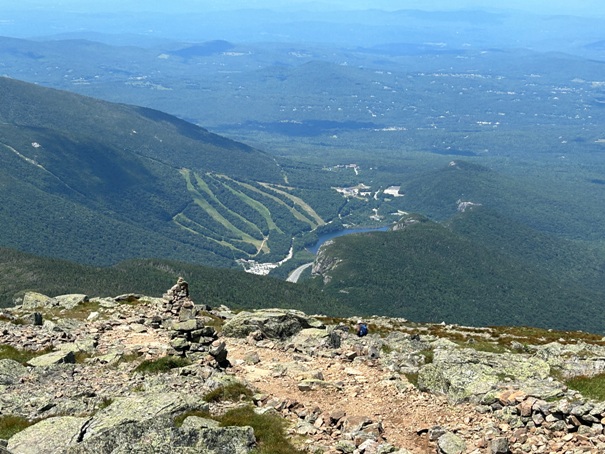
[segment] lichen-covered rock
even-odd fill
[[[73,342],[63,344],[59,346],[59,350],[66,352],[70,351],[74,353],[80,352],[84,352],[92,354],[96,349],[98,343],[96,338],[92,336],[88,336],[77,339]]]
[[[173,447],[195,447],[204,437],[201,430],[182,430],[174,427],[174,417],[186,411],[208,410],[208,405],[197,397],[178,393],[159,393],[148,393],[126,398],[119,398],[98,413],[83,427],[77,444],[71,444],[67,452],[73,454],[88,453],[93,454],[139,452],[174,452]],[[197,450],[192,452],[221,452]],[[234,450],[233,452],[248,452]]]
[[[306,328],[322,328],[324,325],[317,320],[297,310],[273,309],[267,309],[250,312],[241,312],[227,322],[223,327],[222,331],[225,336],[242,338],[255,331],[261,331],[265,337],[283,339],[294,335]]]
[[[510,452],[508,439],[504,437],[500,437],[495,439],[490,442],[490,450],[491,454],[507,454]]]
[[[75,363],[75,356],[73,351],[68,351],[61,350],[53,352],[33,358],[26,363],[30,365],[36,367],[46,367],[58,364],[66,363],[71,364]]]
[[[165,328],[181,332],[190,332],[199,329],[203,328],[204,325],[202,319],[192,319],[184,321],[175,321],[170,324],[165,324]]]
[[[58,301],[54,298],[35,292],[26,292],[23,297],[22,306],[22,310],[32,310],[42,308],[51,308],[59,305]]]
[[[590,376],[600,374],[605,372],[605,347],[600,345],[594,345],[583,342],[579,342],[575,344],[562,344],[554,342],[544,345],[535,347],[535,352],[536,356],[544,360],[552,367],[556,367],[561,371],[563,375],[569,377],[585,375]]]
[[[313,346],[317,346],[321,345],[324,340],[328,337],[330,333],[326,329],[311,328],[307,328],[309,329],[304,329],[297,333],[291,340],[294,347],[300,347],[312,345]]]
[[[192,434],[199,434],[199,439],[194,447],[200,452],[207,454],[246,454],[251,452],[256,447],[256,440],[252,427],[230,427],[202,429]]]
[[[43,420],[19,432],[9,439],[7,450],[13,454],[53,454],[64,452],[67,447],[77,441],[82,427],[89,418],[65,416],[66,417],[54,417]]]
[[[433,363],[427,364],[420,369],[418,379],[418,385],[421,390],[446,394],[452,401],[457,402],[468,400],[477,400],[494,389],[505,378],[512,380],[523,381],[533,379],[545,379],[549,376],[550,368],[546,362],[538,358],[524,356],[521,361],[519,354],[497,354],[477,351],[470,349],[448,349],[435,350]]]
[[[199,410],[207,408],[207,404],[192,396],[185,396],[179,393],[146,393],[138,396],[117,399],[110,405],[95,415],[87,427],[83,436],[84,441],[117,428],[127,423],[134,423],[161,418],[167,416],[171,417],[182,412],[190,410]]]
[[[192,429],[187,429],[171,427],[153,427],[149,424],[135,423],[127,423],[121,432],[116,432],[117,437],[114,444],[106,437],[101,440],[91,441],[69,447],[65,453],[70,454],[154,454],[159,453],[176,454],[249,454],[256,447],[256,441],[252,427],[227,427]]]
[[[18,362],[10,359],[0,359],[0,385],[12,385],[16,383],[19,379],[19,378],[27,373],[27,368]]]
[[[74,308],[81,304],[89,301],[89,297],[84,294],[67,294],[63,295],[55,296],[54,300],[55,299],[60,307],[64,308],[69,310]]]
[[[195,429],[218,428],[219,426],[219,422],[215,420],[201,417],[197,416],[190,416],[186,418],[181,426],[181,430],[191,430]]]
[[[438,438],[438,449],[440,454],[462,454],[466,452],[466,444],[463,439],[456,435],[450,432],[448,432]]]
[[[355,444],[351,441],[347,440],[341,440],[336,444],[335,449],[339,452],[345,454],[353,454],[356,449],[356,448]]]

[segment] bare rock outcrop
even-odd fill
[[[193,396],[176,393],[145,393],[140,395],[127,398],[120,398],[90,418],[82,417],[59,417],[49,418],[27,428],[10,439],[7,448],[12,454],[51,454],[61,452],[69,454],[108,454],[140,452],[202,452],[212,454],[248,454],[256,443],[253,431],[250,427],[196,427],[190,424],[176,427],[174,423],[174,417],[186,411],[207,410],[208,405]]]
[[[496,390],[505,377],[511,381],[515,381],[521,384],[526,383],[530,380],[545,380],[550,374],[550,367],[545,361],[538,358],[526,356],[520,362],[520,354],[503,353],[499,354],[459,348],[435,349],[433,362],[424,366],[419,369],[418,383],[420,389],[435,393],[443,393],[455,402],[466,401],[474,401],[478,403],[485,396]]]
[[[319,321],[299,311],[294,310],[274,309],[266,309],[262,310],[241,312],[226,322],[223,328],[223,335],[230,337],[245,337],[254,332],[260,332],[264,336],[269,338],[282,339],[290,337],[307,328],[322,328],[323,324]]]

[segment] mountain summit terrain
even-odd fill
[[[36,453],[200,452],[218,454],[386,453],[495,454],[538,452],[598,453],[604,449],[605,396],[597,390],[603,378],[603,339],[587,334],[534,329],[470,327],[441,324],[417,324],[400,318],[368,317],[369,335],[359,338],[351,330],[356,318],[328,318],[282,308],[234,312],[224,306],[212,307],[178,295],[171,289],[162,298],[131,294],[102,298],[76,294],[51,297],[32,292],[25,294],[20,305],[0,313],[0,405],[0,451],[9,454]],[[592,379],[580,378],[587,373],[595,374]]]

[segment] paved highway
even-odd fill
[[[291,282],[295,283],[299,280],[300,276],[304,270],[312,266],[314,262],[312,262],[303,265],[297,268],[288,276],[287,281],[287,282]]]

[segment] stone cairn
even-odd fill
[[[171,315],[178,316],[180,317],[181,310],[185,308],[183,316],[186,317],[188,312],[190,313],[192,309],[195,305],[189,296],[189,284],[181,277],[179,277],[176,284],[169,289],[163,296],[165,300],[164,309],[165,313]]]
[[[163,295],[165,302],[163,307],[165,317],[162,323],[163,327],[171,332],[171,347],[181,356],[186,357],[194,361],[199,360],[205,360],[220,368],[227,368],[229,364],[225,342],[219,340],[216,330],[207,324],[213,320],[209,317],[200,315],[199,312],[204,309],[209,310],[207,306],[197,306],[189,297],[189,284],[180,276],[176,284]]]

